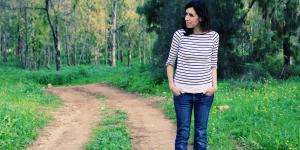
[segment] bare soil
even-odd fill
[[[128,131],[133,139],[131,141],[134,149],[143,150],[170,150],[174,149],[174,145],[176,133],[176,129],[174,123],[158,108],[152,103],[159,98],[143,98],[135,94],[129,93],[106,85],[102,83],[78,86],[56,87],[44,90],[64,100],[64,103],[60,111],[51,112],[56,120],[49,123],[40,133],[39,139],[32,144],[27,150],[72,150],[83,149],[85,145],[90,139],[92,129],[94,128],[101,119],[101,115],[99,109],[102,107],[118,108],[127,113],[129,118],[127,122],[128,127]],[[105,103],[96,98],[96,96],[104,96],[109,98],[105,102]]]

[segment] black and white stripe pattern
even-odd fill
[[[169,55],[166,65],[167,66],[169,65],[174,66],[176,58],[178,56],[176,72],[174,80],[174,85],[182,90],[187,93],[201,93],[208,88],[212,87],[212,73],[211,68],[217,68],[217,60],[219,40],[219,36],[217,32],[213,31],[203,34],[192,34],[188,36],[183,36],[185,31],[182,29],[175,32],[173,38]]]

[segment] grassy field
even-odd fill
[[[62,101],[58,98],[52,95],[46,93],[42,91],[43,85],[37,84],[34,82],[27,81],[23,78],[22,80],[22,75],[24,71],[20,69],[10,68],[0,68],[0,134],[0,149],[18,149],[26,147],[31,141],[38,138],[37,129],[38,129],[46,125],[53,118],[49,115],[49,111],[55,109],[59,107]]]
[[[169,89],[166,81],[161,84],[157,84],[149,71],[135,61],[130,69],[124,64],[117,63],[117,67],[111,67],[88,65],[84,65],[77,67],[70,67],[62,65],[62,72],[56,72],[53,64],[51,70],[43,69],[39,71],[30,71],[8,66],[0,68],[0,120],[4,120],[0,122],[0,149],[17,149],[26,147],[27,144],[38,137],[36,130],[48,123],[51,118],[48,111],[59,106],[62,101],[51,95],[44,93],[41,89],[50,82],[55,86],[89,84],[100,82],[107,82],[112,85],[134,93],[140,93],[144,96],[150,97],[154,95],[163,96],[167,98],[159,104],[169,117],[176,122],[173,102],[171,101],[172,94]],[[300,77],[293,77],[286,81],[271,79],[262,79],[261,82],[239,82],[239,80],[218,80],[218,88],[210,114],[208,129],[208,143],[211,149],[234,149],[238,148],[249,149],[300,149]],[[120,125],[115,125],[104,128],[102,123],[102,128],[94,129],[102,132],[101,135],[120,131],[124,131],[124,126]],[[221,112],[216,106],[227,105],[231,107]],[[97,140],[94,140],[86,149],[97,145]],[[190,143],[193,144],[193,122]],[[99,139],[103,138],[95,134],[95,139]],[[123,145],[127,145],[128,141],[124,140]],[[163,92],[168,94],[162,95]],[[119,114],[111,110],[115,114]]]

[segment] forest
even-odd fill
[[[154,75],[160,75],[165,69],[163,65],[167,58],[173,33],[180,28],[180,22],[184,12],[182,6],[188,1],[176,1],[172,2],[151,0],[147,1],[124,0],[120,1],[84,1],[52,0],[41,1],[1,1],[1,8],[1,61],[4,66],[9,61],[17,61],[18,66],[31,70],[39,70],[43,65],[49,69],[50,61],[56,62],[56,71],[61,71],[61,63],[70,66],[77,66],[81,64],[102,64],[116,66],[116,61],[124,62],[124,55],[128,60],[128,67],[132,58],[137,57],[141,64],[150,64]],[[299,66],[299,42],[299,3],[295,0],[284,1],[284,0],[220,1],[206,1],[210,11],[212,29],[221,34],[218,67],[218,75],[222,78],[230,78],[245,74],[250,70],[262,73],[258,76],[273,76],[277,78],[286,78],[299,75],[299,69],[291,66]],[[159,76],[159,81],[163,80],[164,76]]]
[[[191,0],[39,0],[0,0],[0,121],[0,149],[23,149],[39,137],[36,128],[43,128],[53,119],[49,112],[58,108],[62,105],[60,99],[43,91],[49,83],[54,86],[80,85],[104,82],[110,85],[132,93],[138,93],[146,97],[161,96],[167,99],[158,102],[157,106],[162,109],[169,117],[176,122],[174,108],[172,101],[167,100],[173,96],[168,86],[165,64],[169,54],[172,38],[175,32],[181,28],[181,20],[185,13],[184,6]],[[208,145],[213,149],[300,149],[300,96],[299,92],[300,84],[300,1],[296,0],[203,0],[208,7],[212,29],[218,33],[220,37],[218,57],[218,89],[210,116],[208,134]],[[109,149],[131,149],[132,146],[111,142]],[[230,110],[221,112],[216,108],[221,105],[230,105]],[[120,132],[125,135],[127,145],[131,139],[120,127]],[[91,145],[84,149],[95,149]],[[193,139],[188,143],[193,146]],[[25,125],[34,120],[29,126]],[[44,111],[40,114],[41,107]],[[111,131],[105,128],[105,132]],[[101,129],[100,135],[104,135]],[[119,144],[121,147],[113,147]],[[117,132],[115,128],[112,132]],[[125,123],[121,122],[123,127]]]

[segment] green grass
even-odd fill
[[[237,147],[247,149],[300,149],[300,95],[299,91],[300,85],[300,81],[299,77],[293,77],[286,81],[272,79],[270,80],[265,79],[260,82],[239,82],[239,80],[218,80],[218,88],[210,114],[208,126],[208,144],[211,149],[234,149]],[[50,83],[56,86],[88,84],[102,82],[106,82],[112,85],[134,93],[142,93],[143,96],[151,96],[155,95],[162,96],[162,92],[167,92],[164,96],[168,97],[159,104],[169,117],[176,122],[173,100],[169,100],[172,96],[166,81],[160,84],[157,83],[151,73],[147,70],[146,66],[140,66],[136,60],[134,60],[131,68],[118,62],[117,67],[87,65],[71,67],[62,64],[62,72],[56,72],[53,64],[51,70],[43,69],[39,71],[29,71],[8,67],[0,69],[1,79],[1,96],[0,107],[1,111],[10,108],[10,121],[6,118],[6,122],[1,124],[1,141],[8,135],[17,135],[10,131],[15,129],[15,126],[10,126],[10,122],[19,114],[23,114],[35,116],[38,115],[37,110],[44,107],[52,106],[56,98],[39,91],[45,85]],[[118,131],[126,131],[123,127],[119,127],[110,117],[106,117],[101,126],[105,126],[106,123],[114,123],[107,128],[101,128],[102,138]],[[30,103],[26,102],[26,98],[33,98],[27,92],[28,90],[31,95],[40,96],[32,99],[44,99],[42,100],[29,100],[35,102],[36,108],[31,114],[26,111],[26,108],[19,108],[16,106],[29,107]],[[17,146],[14,145],[13,149],[24,147],[29,141],[37,138],[37,135],[26,132],[22,142]],[[229,105],[230,109],[225,110],[221,113],[216,107],[221,105]],[[11,136],[10,140],[6,140],[6,145],[11,146],[15,140],[17,136]],[[192,144],[194,127],[192,122],[191,129],[190,144]],[[18,93],[19,97],[11,99],[17,93],[10,93],[9,91]],[[21,132],[26,124],[18,127]],[[5,116],[1,113],[0,119],[4,120]],[[41,123],[38,125],[42,126],[47,123]],[[49,117],[39,122],[45,121]],[[104,97],[98,97],[100,100]],[[9,84],[8,88],[5,84]],[[34,108],[30,106],[30,110]]]
[[[20,69],[10,68],[0,68],[0,121],[0,149],[16,149],[25,148],[29,143],[38,138],[37,130],[46,125],[52,118],[49,114],[49,110],[52,110],[58,107],[62,101],[56,97],[52,95],[46,93],[42,91],[43,86],[40,85],[33,82],[20,82],[19,75],[24,71]]]
[[[218,88],[210,114],[208,125],[208,145],[213,149],[234,149],[238,147],[249,149],[300,149],[300,95],[299,91],[300,87],[299,77],[282,83],[280,81],[272,80],[270,81],[266,80],[265,84],[257,83],[252,83],[257,87],[252,89],[251,83],[247,84],[243,84],[233,80],[229,81],[219,81]],[[175,114],[173,102],[169,100],[165,100],[160,104],[171,119],[175,119],[176,115]],[[225,110],[221,113],[216,106],[229,105],[230,109]],[[192,121],[191,128],[191,136],[190,143],[193,144],[193,133],[194,127]]]
[[[92,139],[84,149],[87,150],[93,150],[97,149],[102,150],[110,150],[114,149],[127,150],[131,150],[131,144],[130,140],[129,133],[126,131],[127,127],[125,123],[128,117],[127,116],[126,112],[124,112],[118,109],[104,108],[106,109],[99,109],[102,111],[102,115],[103,119],[99,122],[97,127],[93,130],[92,137]]]

